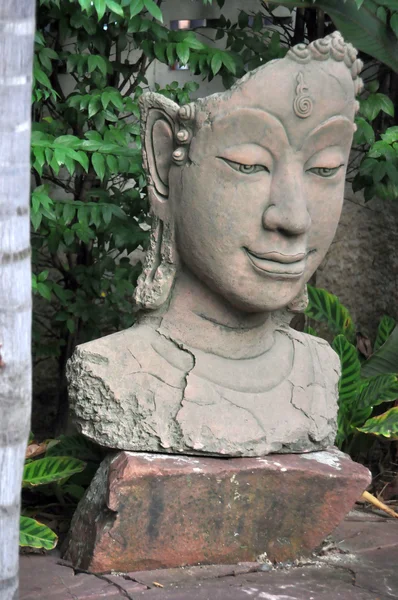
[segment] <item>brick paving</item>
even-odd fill
[[[20,600],[140,600],[318,600],[386,600],[398,597],[398,522],[375,514],[353,511],[335,531],[330,542],[326,542],[322,556],[304,560],[298,565],[274,568],[260,563],[244,563],[236,565],[209,566],[137,572],[125,574],[97,575],[76,572],[56,555],[21,555]]]

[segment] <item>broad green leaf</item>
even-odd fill
[[[109,170],[113,173],[118,173],[118,162],[115,156],[111,155],[107,155],[106,160]]]
[[[75,148],[79,146],[81,141],[78,137],[71,135],[63,135],[54,139],[54,145],[59,145],[65,147]]]
[[[122,17],[124,17],[124,12],[122,7],[114,0],[106,0],[106,4],[109,9],[116,14]]]
[[[184,65],[188,62],[190,54],[190,49],[188,45],[184,42],[181,42],[176,44],[176,50],[177,56],[180,62]]]
[[[377,9],[376,14],[379,19],[385,24],[387,23],[387,12],[385,8],[381,6],[380,5]]]
[[[308,317],[317,321],[326,323],[333,333],[340,334],[344,334],[349,340],[354,338],[355,330],[352,319],[347,309],[342,305],[337,297],[323,289],[307,285],[309,301],[307,308],[305,312]]]
[[[37,281],[42,282],[46,280],[48,278],[49,272],[48,270],[44,270],[46,271],[42,271],[37,277]]]
[[[95,152],[92,156],[92,163],[95,171],[100,180],[104,180],[103,179],[105,175],[105,160],[103,155],[97,152]]]
[[[88,157],[86,153],[80,150],[76,152],[76,155],[75,160],[80,163],[80,164],[86,172],[87,174],[89,167],[89,161]]]
[[[216,75],[219,71],[220,70],[223,63],[223,55],[221,52],[217,52],[212,56],[211,63],[211,69],[214,75]]]
[[[339,356],[341,364],[341,369],[342,371],[339,383],[339,405],[344,409],[348,409],[355,401],[359,389],[360,379],[360,369],[361,367],[356,348],[349,342],[344,335],[338,335],[334,340],[332,344],[333,348]]]
[[[245,12],[242,10],[241,10],[238,17],[238,23],[240,28],[243,29],[247,27],[248,27],[249,19],[249,15]]]
[[[354,142],[357,144],[361,144],[365,142],[370,145],[375,142],[375,133],[371,125],[362,117],[358,117],[355,121],[357,126],[357,130],[354,135]]]
[[[65,224],[69,224],[74,218],[76,212],[76,208],[73,203],[74,202],[67,202],[64,204],[63,211],[63,218],[65,222]]]
[[[371,357],[362,364],[361,372],[363,377],[365,378],[381,374],[388,374],[398,372],[398,327],[395,327],[389,336],[383,344]]]
[[[231,73],[236,74],[236,65],[234,60],[232,56],[226,52],[224,52],[222,56],[222,61],[224,65]]]
[[[89,12],[91,8],[92,4],[92,0],[78,0],[81,7],[81,8],[87,12]]]
[[[396,374],[388,374],[384,375],[378,375],[361,381],[357,402],[358,408],[371,408],[374,406],[387,402],[395,401],[398,397],[398,379]]]
[[[378,93],[376,95],[378,96],[380,103],[381,110],[387,114],[393,117],[394,115],[394,105],[392,101],[387,95]]]
[[[377,351],[387,340],[391,334],[395,327],[396,321],[391,317],[384,315],[379,323],[376,340],[374,346],[374,351]],[[396,369],[398,373],[398,363]]]
[[[173,66],[176,61],[176,45],[174,44],[168,43],[166,49],[167,58],[169,66]]]
[[[375,183],[379,183],[384,177],[385,176],[387,171],[386,166],[386,161],[378,161],[376,166],[372,173],[373,177]]]
[[[393,14],[390,20],[390,26],[394,32],[395,35],[398,39],[398,12],[397,12]]]
[[[48,457],[31,462],[24,467],[22,482],[22,487],[32,487],[52,483],[60,480],[82,471],[86,466],[84,462],[75,458],[63,457]]]
[[[37,283],[37,290],[40,295],[44,298],[50,301],[52,300],[52,296],[51,287],[45,283]]]
[[[46,453],[46,457],[65,456],[77,458],[81,460],[88,461],[99,462],[102,456],[99,447],[81,435],[77,434],[72,436],[66,436],[64,435],[60,436],[59,440],[48,449]]]
[[[377,158],[384,156],[388,160],[393,160],[395,157],[395,152],[391,145],[382,140],[379,140],[372,145],[368,153],[368,157]]]
[[[47,526],[29,517],[21,516],[20,519],[20,526],[19,545],[25,547],[42,548],[46,550],[52,550],[56,546],[58,539],[57,535]]]
[[[361,427],[357,430],[365,433],[388,438],[396,438],[398,435],[398,407],[393,407],[381,415],[371,418]]]
[[[98,20],[101,20],[105,13],[106,7],[106,1],[104,0],[93,0],[95,9],[96,9],[98,16]]]
[[[88,114],[89,118],[92,118],[101,108],[101,97],[99,96],[93,96],[89,102],[88,109]]]
[[[161,10],[158,5],[153,1],[155,0],[143,0],[144,6],[153,17],[161,22],[163,22],[163,16]]]
[[[390,144],[394,143],[394,142],[398,141],[398,124],[397,126],[393,126],[389,128],[382,134],[381,135],[382,140]]]
[[[133,0],[130,4],[130,16],[131,18],[137,15],[142,11],[144,7],[143,0]]]
[[[156,57],[160,62],[165,63],[167,62],[166,55],[166,44],[161,42],[155,42],[154,47],[154,52]]]

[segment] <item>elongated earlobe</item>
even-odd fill
[[[168,183],[169,170],[172,163],[175,146],[175,139],[179,107],[176,103],[159,94],[149,92],[141,96],[140,101],[142,124],[142,134],[143,162],[147,177],[149,199],[153,213],[161,219],[166,221],[170,218],[167,199],[169,194]]]

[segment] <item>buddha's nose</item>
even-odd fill
[[[301,169],[293,169],[291,164],[283,168],[279,168],[273,173],[269,198],[263,214],[263,227],[268,230],[279,231],[285,235],[294,236],[302,235],[308,231],[311,225],[311,219],[307,205],[307,200],[304,193],[302,179],[303,175]]]

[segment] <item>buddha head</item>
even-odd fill
[[[290,305],[302,294],[306,283],[322,261],[334,237],[342,207],[346,169],[355,126],[354,119],[358,106],[355,96],[359,93],[362,83],[358,76],[362,66],[354,48],[336,32],[307,46],[301,44],[290,49],[285,58],[270,62],[247,74],[226,92],[212,95],[181,107],[159,94],[146,93],[141,98],[143,155],[153,220],[150,247],[136,291],[136,302],[140,308],[155,309],[165,303],[180,268],[188,269],[197,279],[235,308],[248,313],[278,311]]]

